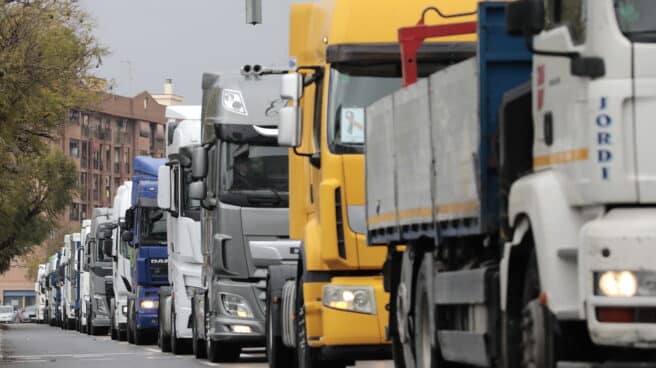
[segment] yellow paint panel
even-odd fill
[[[589,152],[587,148],[581,149],[566,151],[540,156],[535,157],[533,165],[535,169],[555,165],[564,164],[577,161],[583,161],[588,160],[589,156]]]

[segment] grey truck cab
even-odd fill
[[[85,240],[85,244],[84,248],[86,259],[86,266],[89,273],[89,299],[86,306],[87,328],[87,333],[93,335],[106,334],[110,326],[110,317],[107,290],[112,290],[112,265],[111,258],[106,255],[103,250],[104,243],[112,238],[111,217],[112,212],[110,208],[94,208],[93,212],[90,232]]]
[[[297,258],[286,243],[279,240],[288,238],[288,165],[287,150],[277,145],[278,112],[283,103],[279,97],[280,76],[257,67],[242,69],[252,71],[241,75],[221,75],[205,73],[203,77],[202,136],[203,146],[193,150],[192,175],[199,180],[190,185],[191,196],[202,201],[201,222],[201,238],[204,261],[202,273],[203,290],[194,295],[192,302],[193,347],[197,356],[207,355],[209,361],[230,361],[238,359],[242,346],[263,346],[265,342],[266,285],[268,265],[281,263],[287,258]]]

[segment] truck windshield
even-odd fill
[[[222,163],[220,187],[220,202],[239,206],[256,207],[288,207],[288,166],[287,149],[282,147],[268,146],[259,146],[246,144],[224,143],[222,151]]]
[[[354,71],[342,71],[332,68],[330,81],[328,127],[329,134],[328,141],[331,151],[335,153],[352,153],[356,154],[363,153],[365,136],[364,130],[365,118],[365,109],[371,104],[381,98],[401,88],[401,80],[396,67],[393,72],[383,73],[376,75],[365,74],[362,70]]]
[[[614,2],[618,23],[622,32],[632,41],[637,42],[656,42],[656,3],[652,0],[615,0]]]
[[[141,218],[141,234],[140,244],[156,244],[165,243],[167,239],[166,226],[166,220],[163,210],[158,208],[143,208],[142,211],[143,216]]]

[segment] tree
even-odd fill
[[[99,96],[87,83],[92,77],[91,71],[99,65],[106,50],[99,46],[92,34],[92,24],[74,0],[16,0],[0,2],[0,273],[7,270],[13,257],[29,253],[34,245],[43,242],[56,226],[58,217],[75,195],[77,178],[75,164],[52,146],[71,109],[91,106]]]

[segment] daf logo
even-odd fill
[[[152,264],[163,264],[168,263],[168,259],[164,258],[160,258],[162,259],[151,259],[150,262]]]

